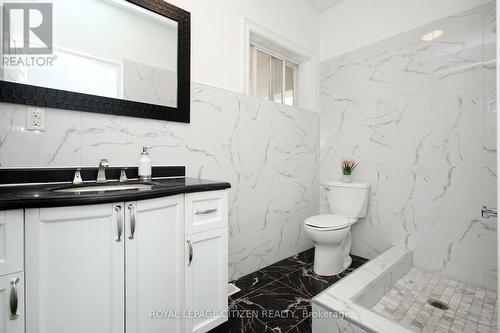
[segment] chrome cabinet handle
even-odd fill
[[[192,242],[189,240],[187,241],[189,253],[188,258],[188,262],[187,266],[190,266],[192,262],[193,258],[193,251]]]
[[[196,210],[195,215],[205,215],[217,212],[218,209],[216,208],[212,209],[202,210]]]
[[[11,287],[10,297],[9,302],[11,315],[10,313],[10,320],[15,320],[19,318],[19,315],[17,314],[18,306],[18,295],[17,291],[16,286],[19,281],[19,277],[16,277],[10,281]]]
[[[123,224],[121,210],[121,206],[119,205],[115,207],[115,209],[117,217],[117,237],[116,242],[121,242],[121,240],[123,229]]]
[[[130,235],[128,238],[131,240],[135,239],[134,238],[136,222],[136,219],[135,212],[133,204],[129,204],[128,208],[130,213]]]

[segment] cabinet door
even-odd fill
[[[175,318],[182,309],[183,285],[183,240],[184,206],[183,195],[126,203],[126,333],[170,333],[183,332],[183,320]]]
[[[26,283],[26,330],[30,333],[124,333],[124,269],[123,204],[104,204],[100,205],[55,208],[33,209],[26,210],[26,265],[25,269]]]
[[[227,238],[228,228],[221,228],[213,230],[207,231],[186,236],[186,263],[185,270],[186,280],[185,291],[185,304],[186,313],[193,313],[193,318],[186,320],[186,332],[194,332],[198,333],[205,332],[217,326],[227,320],[225,311],[228,309],[227,290],[228,274],[228,240]],[[214,312],[214,316],[208,315]],[[196,313],[201,310],[200,315]]]
[[[23,271],[24,245],[24,220],[23,209],[17,210],[0,211],[0,276],[3,275],[10,274]]]
[[[24,333],[24,278],[23,273],[15,273],[17,274],[7,275],[0,278],[0,307],[1,311],[0,320],[0,333]]]

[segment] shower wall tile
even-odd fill
[[[321,63],[321,95],[320,182],[340,178],[340,163],[343,158],[352,158],[361,161],[354,178],[371,182],[371,189],[368,216],[353,226],[353,254],[373,258],[393,245],[414,249],[416,265],[421,268],[441,273],[450,277],[490,289],[496,288],[497,219],[483,219],[480,214],[483,203],[496,208],[497,169],[496,164],[496,28],[495,7],[493,2]],[[442,29],[444,35],[431,42],[425,42],[420,39],[426,32]],[[322,212],[329,211],[324,189],[321,189],[320,207]]]
[[[191,101],[191,124],[186,124],[144,119],[50,109],[46,109],[47,131],[39,133],[24,131],[26,107],[0,103],[0,167],[96,166],[101,158],[107,158],[112,166],[137,165],[141,146],[149,146],[152,162],[156,165],[185,165],[188,177],[199,177],[231,182],[232,187],[229,194],[229,243],[230,279],[234,279],[309,248],[313,245],[304,235],[302,225],[304,219],[319,212],[319,113],[277,104],[199,84],[193,83]]]

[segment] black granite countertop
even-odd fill
[[[226,189],[231,187],[230,183],[191,178],[179,177],[178,178],[158,179],[151,180],[149,189],[131,190],[96,191],[88,192],[55,192],[54,190],[73,186],[70,184],[53,184],[31,185],[0,186],[0,210],[27,208],[57,207],[96,204],[117,202],[142,200],[195,192],[200,192]],[[106,186],[120,184],[114,180],[98,186]],[[140,183],[138,181],[129,181],[128,184]],[[94,183],[83,185],[96,185]]]

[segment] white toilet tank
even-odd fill
[[[365,182],[344,183],[339,181],[330,181],[325,183],[325,187],[327,190],[327,198],[330,208],[332,214],[356,219],[361,218],[366,216],[369,196],[369,184]]]

